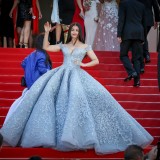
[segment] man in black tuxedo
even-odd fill
[[[0,132],[0,149],[1,149],[3,141],[3,137]]]
[[[158,28],[158,41],[157,50],[159,53],[160,55],[160,25]],[[160,7],[160,0],[158,0],[158,3]]]
[[[120,43],[120,59],[122,62],[128,74],[128,77],[124,80],[126,81],[130,80],[134,77],[134,86],[140,86],[140,65],[142,54],[142,43],[144,42],[146,35],[145,28],[146,30],[145,21],[145,9],[144,5],[137,0],[123,0],[120,2],[119,9],[119,14],[118,25],[117,38]],[[133,66],[128,56],[128,53],[130,48],[132,48],[132,58]]]
[[[160,11],[159,7],[158,2],[157,0],[137,0],[144,4],[145,8],[146,25],[147,27],[147,36],[152,26],[154,26],[155,30],[157,28],[158,24],[158,23],[160,20]],[[145,62],[148,63],[150,62],[150,55],[148,49],[148,42],[146,38],[144,45],[143,46],[143,57],[145,58]],[[154,10],[154,14],[153,12]]]
[[[160,90],[160,27],[159,25],[158,32],[159,32],[158,35],[158,43],[157,47],[158,55],[158,65],[157,63],[158,71],[158,82],[159,92]],[[158,0],[158,3],[160,7],[160,0]]]

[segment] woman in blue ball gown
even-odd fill
[[[44,25],[45,31],[45,35],[43,45],[44,49],[49,51],[56,52],[62,50],[64,57],[63,65],[48,72],[42,76],[33,84],[25,98],[21,103],[16,111],[10,116],[1,129],[1,133],[4,137],[4,141],[13,146],[19,145],[23,147],[40,147],[38,146],[48,147],[63,151],[94,149],[96,153],[101,154],[113,153],[125,150],[128,145],[135,144],[145,147],[152,142],[153,138],[133,117],[126,112],[123,108],[101,84],[80,67],[88,67],[96,65],[99,63],[98,59],[91,48],[91,47],[83,43],[81,26],[76,23],[70,25],[68,37],[66,44],[50,45],[48,43],[48,37],[51,26],[48,22]],[[83,63],[82,60],[87,54],[91,60],[89,63]]]

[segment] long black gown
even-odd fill
[[[26,20],[32,20],[32,14],[29,13],[30,9],[32,6],[32,0],[20,0],[19,5],[20,18]]]
[[[72,22],[75,11],[75,5],[74,0],[59,0],[58,3],[59,10],[59,14],[60,22],[61,24],[70,25]]]
[[[14,2],[14,0],[2,0],[1,3],[1,23],[2,21],[1,27],[1,31],[2,35],[0,36],[5,37],[8,39],[8,38],[12,38],[13,40],[14,36],[14,30],[13,19],[9,17],[9,14]]]

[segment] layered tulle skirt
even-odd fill
[[[153,138],[133,117],[126,112],[123,108],[102,85],[86,72],[79,68],[69,68],[64,65],[48,72],[38,79],[27,92],[12,114],[8,117],[0,131],[4,137],[5,142],[13,146],[19,145],[23,147],[48,147],[63,151],[80,150],[94,148],[97,153],[112,153],[125,150],[128,145],[135,144],[145,147],[152,142]]]

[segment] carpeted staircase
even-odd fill
[[[119,59],[119,52],[96,52],[97,55],[100,61],[100,65],[93,67],[85,69],[95,78],[108,89],[115,98],[141,125],[145,127],[152,136],[154,136],[154,141],[152,145],[156,144],[160,135],[160,93],[158,89],[157,72],[157,53],[151,53],[151,63],[147,64],[145,69],[145,73],[141,77],[141,85],[138,89],[133,87],[133,81],[127,82],[122,81],[127,75]],[[20,79],[23,74],[23,70],[20,65],[25,56],[30,53],[34,49],[10,49],[0,48],[0,129],[2,125],[9,108],[13,101],[20,96],[22,91],[24,88],[20,86]],[[93,150],[85,151],[63,152],[56,151],[52,149],[42,148],[22,148],[18,147],[14,148],[10,147],[3,147],[0,153],[0,159],[6,160],[7,159],[26,159],[32,155],[39,155],[46,159],[55,159],[57,160],[61,158],[84,158],[89,159],[94,158],[101,159],[101,158],[109,160],[110,159],[118,160],[119,159],[123,159],[123,153],[121,152],[116,154],[108,155],[96,155]],[[54,68],[62,64],[63,58],[62,53],[50,53]],[[150,145],[145,151],[146,152],[150,149]],[[84,61],[88,61],[87,57]]]

